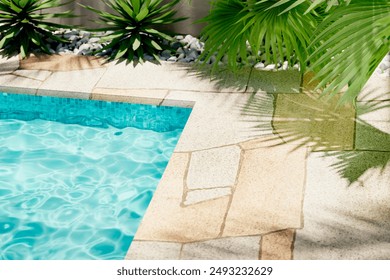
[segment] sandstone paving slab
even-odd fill
[[[314,150],[349,150],[353,149],[354,139],[355,117],[355,109],[350,105],[339,105],[337,96],[331,99],[319,98],[318,95],[310,94],[278,94],[275,106],[275,111],[273,121],[274,132],[281,137],[284,141],[309,146]]]
[[[189,154],[181,153],[174,153],[169,163],[159,184],[148,209],[135,236],[135,240],[156,241],[164,241],[184,243],[216,238],[219,234],[228,205],[229,197],[224,197],[188,206],[183,205],[184,183],[184,178],[189,159]]]
[[[52,72],[51,71],[41,70],[17,70],[13,72],[14,75],[36,80],[40,81],[44,81],[45,80],[50,76]]]
[[[302,212],[302,204],[305,175],[306,149],[287,145],[282,145],[278,146],[245,150],[236,188],[233,194],[233,198],[226,218],[223,236],[234,236],[264,234],[289,228],[300,228],[302,224],[301,216]]]
[[[156,105],[160,105],[164,99],[164,97],[168,94],[168,90],[156,90],[134,89],[115,89],[99,88],[95,88],[92,93],[92,99],[101,100],[105,100],[117,102],[123,102],[138,103]]]
[[[84,70],[88,69],[101,68],[106,66],[104,59],[92,56],[61,55],[50,55],[42,54],[40,55],[32,55],[29,57],[20,61],[20,69],[31,70],[37,70],[60,71],[65,71]]]
[[[233,92],[241,92],[245,90],[235,87],[231,87],[225,88],[209,78],[203,78],[196,72],[191,72],[188,65],[182,65],[184,64],[162,62],[161,66],[150,62],[135,65],[132,63],[127,64],[123,62],[115,64],[111,63],[109,64],[109,68],[97,86],[105,88],[116,88],[120,89],[127,88],[152,89],[162,89],[200,91],[214,91],[218,92],[222,91]]]
[[[292,259],[292,250],[295,230],[288,229],[284,230],[275,232],[267,234],[262,237],[261,248],[261,259],[266,260],[288,260]]]
[[[9,74],[10,75],[0,75],[0,91],[8,92],[13,93],[19,93],[34,94],[38,91],[36,90],[42,83],[43,82],[36,80],[17,76]]]
[[[105,70],[104,68],[100,68],[96,69],[84,70],[79,70],[63,72],[54,72],[49,78],[44,81],[38,90],[38,94],[47,94],[51,91],[68,92],[86,93],[90,94],[100,78],[104,74]]]
[[[308,159],[307,168],[306,188],[304,202],[304,228],[297,230],[294,248],[294,259],[390,259],[390,190],[389,186],[390,176],[389,152],[377,152],[363,151],[361,152],[342,152],[334,154],[318,153],[312,153]]]
[[[9,74],[18,69],[19,67],[19,58],[18,56],[14,56],[10,58],[7,58],[0,55],[0,75]]]
[[[241,149],[237,146],[227,146],[225,147],[217,148],[194,152],[192,154],[190,162],[187,180],[186,182],[189,189],[213,188],[231,186],[235,184],[239,164],[241,156]]]
[[[137,241],[133,241],[126,255],[125,259],[128,260],[176,260],[180,258],[181,249],[183,245],[178,243],[164,242],[157,242]]]
[[[200,150],[229,145],[256,138],[262,135],[267,135],[272,134],[271,120],[273,111],[273,97],[265,93],[249,94],[239,94],[211,93],[207,92],[203,93],[171,91],[168,95],[166,99],[171,100],[179,100],[187,98],[196,103],[189,118],[178,143],[175,150],[182,152]],[[252,104],[257,102],[262,104],[262,108],[254,113],[246,111]]]
[[[186,206],[202,202],[219,198],[226,196],[228,196],[232,194],[232,190],[229,186],[224,188],[220,188],[206,189],[187,191],[186,198],[185,196],[185,201],[182,203]]]
[[[184,244],[182,252],[181,259],[188,260],[203,260],[207,259],[214,260],[257,260],[259,256],[261,236],[244,236],[242,237],[224,238],[200,242]]]

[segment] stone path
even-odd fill
[[[164,63],[160,66],[149,63],[141,65],[108,63],[89,57],[61,56],[43,57],[24,60],[0,58],[0,91],[9,92],[174,106],[192,107],[193,111],[127,255],[126,259],[390,259],[390,102],[390,77],[375,74],[360,95],[356,106],[337,106],[337,97],[331,100],[318,99],[314,94],[299,93],[300,75],[294,71],[269,72],[244,70],[234,75],[223,72],[210,78],[207,69],[197,71],[188,65]]]

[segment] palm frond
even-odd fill
[[[308,59],[312,62],[311,68],[317,75],[313,78],[320,81],[318,88],[324,88],[323,94],[334,94],[338,93],[348,85],[348,89],[343,94],[341,102],[351,102],[354,100],[383,58],[390,50],[390,2],[386,0],[367,1],[363,0],[354,0],[347,6],[341,6],[329,15],[319,27],[316,32],[317,36],[314,39],[311,45],[315,50]]]

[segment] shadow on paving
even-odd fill
[[[84,70],[88,69],[101,68],[107,62],[104,58],[92,56],[82,56],[64,55],[60,55],[52,54],[54,55],[40,54],[34,54],[36,55],[31,55],[27,58],[20,61],[20,65],[19,69],[28,70],[38,70],[59,71],[63,71]]]
[[[385,168],[390,158],[390,135],[371,125],[362,119],[363,115],[381,110],[390,107],[389,102],[367,102],[359,105],[358,111],[351,105],[342,105],[338,104],[339,97],[323,98],[317,93],[306,93],[296,94],[266,94],[260,97],[249,99],[246,105],[241,108],[242,114],[246,116],[256,117],[256,121],[253,121],[252,132],[261,136],[269,127],[269,119],[272,114],[272,127],[273,137],[264,138],[264,144],[270,146],[288,144],[292,145],[294,150],[304,146],[315,152],[320,151],[326,152],[325,156],[336,157],[338,161],[331,166],[344,178],[351,184],[356,181],[369,169],[378,167]],[[355,141],[360,141],[362,135],[368,135],[363,146],[369,149],[355,148]],[[273,112],[270,112],[270,103],[273,103]],[[356,136],[356,126],[359,126],[359,134]]]
[[[299,232],[299,236],[295,241],[293,259],[304,260],[314,259],[335,260],[366,260],[370,259],[377,260],[386,260],[390,259],[390,222],[390,208],[387,204],[379,205],[370,203],[370,205],[362,205],[363,213],[346,212],[341,210],[333,209],[326,209],[321,215],[328,217],[310,221],[310,229],[306,232]],[[328,212],[331,216],[327,215]]]
[[[188,64],[191,66],[184,66],[188,72],[189,75],[192,75],[200,79],[215,82],[218,90],[230,89],[233,88],[240,91],[247,92],[251,92],[255,93],[261,91],[271,93],[280,92],[295,93],[299,92],[300,80],[301,78],[299,72],[295,70],[279,71],[261,71],[249,66],[241,66],[235,72],[224,66],[220,66],[218,70],[213,70],[211,65],[203,64],[198,64]]]

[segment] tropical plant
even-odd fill
[[[224,56],[228,56],[228,65],[235,70],[237,63],[237,55],[244,63],[248,56],[248,49],[251,56],[255,55],[257,60],[265,59],[270,63],[277,63],[284,59],[288,61],[290,65],[298,61],[302,72],[309,71],[316,73],[314,79],[319,80],[318,88],[323,89],[323,94],[334,94],[338,93],[347,86],[347,90],[343,93],[341,102],[353,102],[362,88],[386,54],[390,51],[390,2],[386,0],[278,0],[213,0],[210,13],[203,21],[209,22],[203,33],[205,41],[205,58],[210,58],[216,51],[218,60]]]
[[[68,26],[47,21],[53,18],[64,18],[73,16],[70,11],[59,13],[45,13],[45,10],[56,7],[65,5],[71,2],[61,4],[56,0],[0,0],[0,53],[7,56],[10,56],[19,53],[23,59],[36,49],[38,49],[46,53],[51,53],[47,45],[48,40],[63,42],[65,40],[54,35],[53,31],[59,28],[68,28]]]
[[[279,1],[231,0],[216,0],[211,3],[211,9],[209,15],[201,21],[207,22],[207,26],[203,29],[202,35],[205,42],[205,61],[217,52],[216,58],[218,62],[223,56],[228,56],[228,65],[235,69],[237,66],[237,55],[241,61],[246,62],[249,50],[251,56],[255,58],[255,63],[261,60],[277,63],[287,60],[291,66],[298,62],[296,61],[305,62],[307,58],[307,50],[310,43],[310,40],[317,25],[317,21],[314,10],[309,13],[305,14],[305,12],[311,5],[307,2],[292,8],[289,11],[283,12],[290,7],[290,3],[283,3],[279,5],[274,5]],[[305,64],[301,63],[302,70],[305,68]],[[218,67],[217,63],[214,67]]]
[[[172,41],[174,39],[160,29],[165,25],[169,24],[185,19],[183,18],[175,18],[176,12],[173,7],[181,0],[174,0],[164,5],[162,0],[102,0],[106,5],[116,12],[116,14],[100,11],[90,6],[81,5],[98,14],[100,19],[99,23],[107,26],[93,31],[109,31],[102,38],[102,42],[109,42],[100,52],[110,49],[117,50],[111,54],[110,58],[114,60],[122,58],[132,61],[137,56],[140,61],[143,61],[144,54],[152,55],[158,62],[158,52],[162,50],[161,46],[164,40]]]
[[[342,95],[340,102],[353,102],[370,77],[383,59],[390,50],[390,1],[386,0],[353,0],[349,1],[345,1],[337,6],[327,6],[331,12],[318,27],[312,42],[313,52],[308,59],[312,64],[310,68],[316,74],[314,78],[320,82],[317,88],[323,88],[323,94],[337,94],[347,87],[346,91]]]

